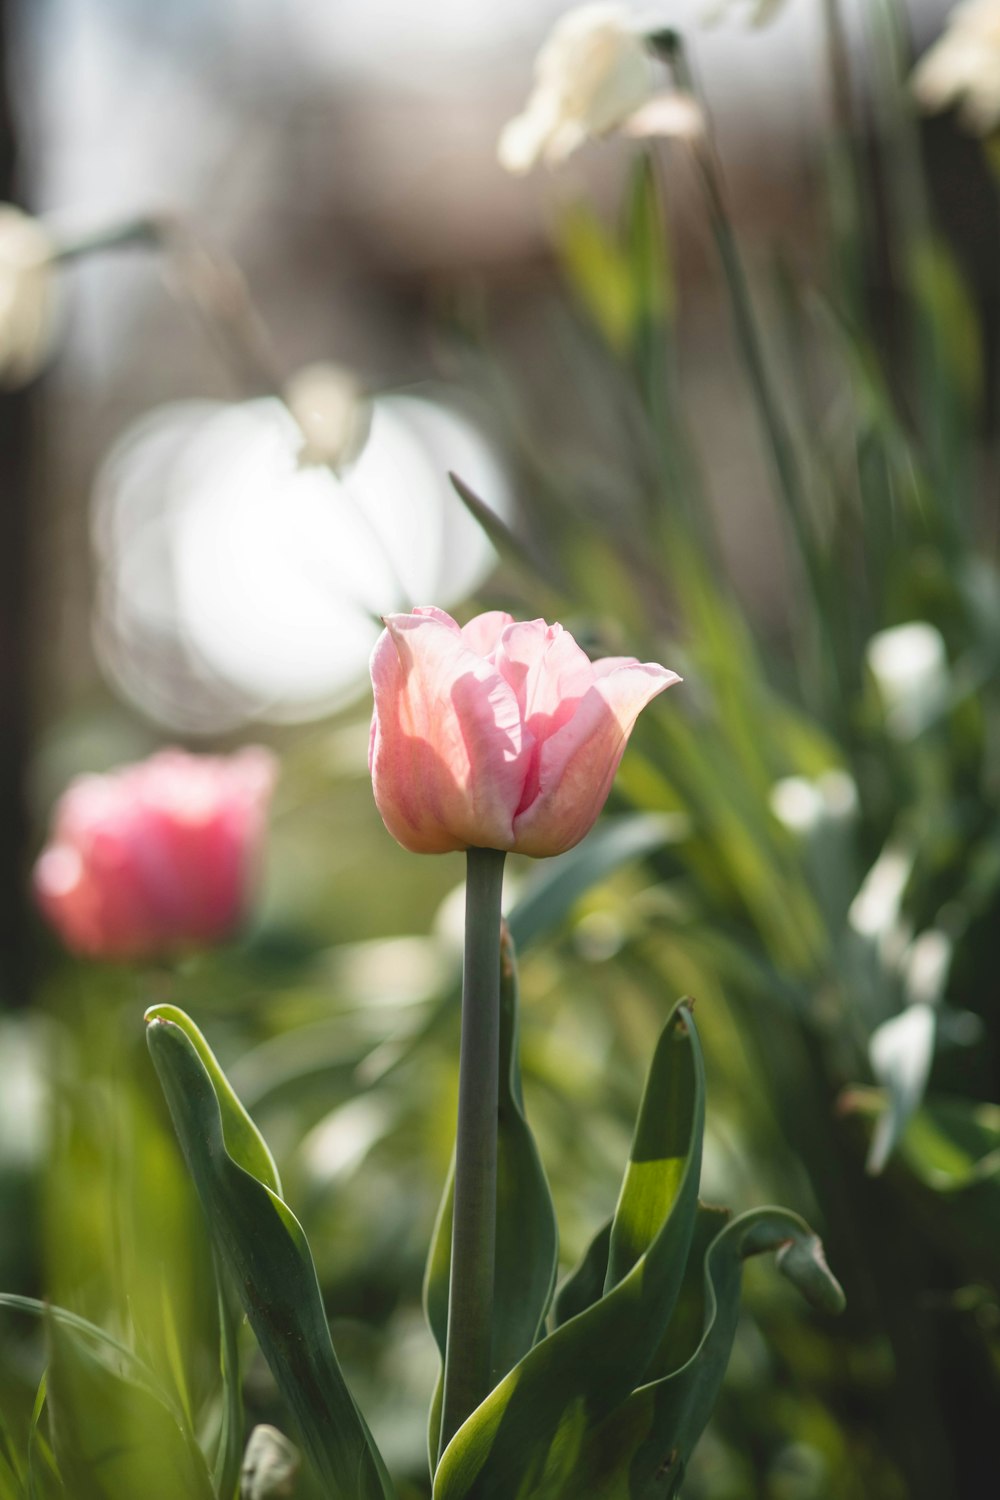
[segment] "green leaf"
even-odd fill
[[[613,351],[624,353],[634,324],[637,290],[634,285],[628,258],[591,206],[585,200],[573,204],[561,214],[556,227],[556,244],[564,275],[572,290]]]
[[[59,1471],[70,1493],[94,1500],[176,1500],[179,1494],[194,1500],[215,1500],[207,1465],[192,1435],[157,1391],[138,1378],[131,1378],[110,1364],[105,1345],[100,1351],[62,1320],[49,1319],[48,1334],[51,1353],[47,1384],[50,1430]]]
[[[518,900],[508,917],[511,934],[519,952],[554,929],[565,920],[575,903],[593,886],[606,879],[622,866],[642,858],[684,837],[688,829],[687,819],[681,814],[644,812],[605,817],[581,843],[565,853],[547,861],[525,884]]]
[[[222,1403],[212,1481],[219,1497],[228,1497],[234,1494],[238,1483],[243,1453],[243,1406],[237,1318],[224,1285],[221,1269],[217,1266],[217,1296],[220,1337],[220,1368],[222,1380]],[[214,1251],[215,1258],[218,1263],[218,1251]]]
[[[524,1112],[518,1051],[519,993],[514,946],[506,925],[502,935],[500,1005],[500,1080],[498,1132],[497,1224],[492,1370],[494,1382],[502,1379],[533,1346],[542,1328],[554,1291],[558,1260],[558,1233],[554,1207],[543,1167]],[[447,1328],[454,1179],[450,1173],[432,1242],[424,1286],[425,1312],[443,1361]],[[431,1407],[428,1438],[432,1472],[436,1462],[439,1444],[442,1385],[440,1376]]]
[[[671,1372],[640,1387],[607,1420],[588,1432],[573,1469],[551,1500],[566,1500],[585,1492],[589,1500],[665,1500],[677,1492],[690,1456],[712,1412],[728,1364],[739,1316],[742,1264],[747,1257],[774,1250],[779,1268],[811,1303],[829,1314],[843,1310],[843,1292],[825,1264],[820,1241],[800,1218],[780,1209],[766,1208],[749,1213],[719,1228],[722,1211],[701,1206],[681,1298],[663,1351]]]
[[[704,1076],[700,1048],[688,1008],[676,1006],[658,1041],[641,1105],[630,1164],[612,1232],[622,1277],[606,1295],[537,1344],[461,1427],[445,1451],[435,1477],[434,1500],[536,1500],[561,1494],[564,1478],[573,1472],[586,1432],[621,1404],[640,1383],[670,1321],[683,1274],[695,1218],[704,1121]],[[672,1103],[677,1096],[690,1102],[687,1118],[682,1119]]]
[[[597,1232],[576,1269],[572,1272],[558,1292],[554,1306],[554,1325],[558,1327],[585,1310],[602,1297],[607,1274],[610,1239],[613,1220],[609,1218]]]
[[[208,1074],[219,1103],[226,1151],[236,1163],[280,1197],[281,1187],[277,1166],[261,1134],[234,1091],[201,1033],[184,1011],[172,1005],[164,1004],[150,1007],[145,1014],[145,1023],[168,1022],[178,1027],[189,1040]]]
[[[637,158],[630,185],[627,206],[626,238],[634,299],[634,335],[640,344],[645,337],[663,337],[663,325],[673,319],[676,309],[676,292],[665,226],[665,218],[651,153],[645,152]]]
[[[148,1016],[147,1042],[214,1241],[277,1383],[298,1421],[306,1450],[333,1500],[382,1500],[394,1493],[381,1459],[344,1380],[331,1341],[311,1252],[299,1222],[266,1181],[253,1176],[228,1150],[230,1139],[245,1158],[258,1162],[270,1179],[271,1171],[255,1143],[256,1129],[246,1130],[247,1118],[228,1087],[217,1094],[215,1080],[222,1075],[202,1039],[193,1041],[194,1024],[185,1016],[182,1024],[158,1008]]]

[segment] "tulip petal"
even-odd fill
[[[519,802],[532,743],[522,726],[515,694],[489,661],[468,648],[456,626],[426,612],[387,616],[386,629],[373,650],[371,668],[375,699],[370,758],[376,801],[386,826],[401,845],[415,852],[443,852],[475,846],[509,848],[513,837],[513,816]]]
[[[511,625],[502,635],[495,657],[497,669],[515,691],[523,722],[538,742],[543,741],[569,720],[594,681],[594,666],[572,637],[560,624],[547,625],[543,619]]]
[[[552,855],[572,847],[587,833],[602,808],[638,714],[652,698],[681,679],[676,674],[654,663],[620,662],[596,680],[579,704],[571,719],[542,744],[538,761],[538,794],[516,817],[514,851],[530,855]]]
[[[475,617],[462,627],[461,634],[466,645],[480,656],[492,658],[505,628],[513,624],[513,617],[502,611],[489,611]]]

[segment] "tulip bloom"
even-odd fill
[[[41,909],[71,951],[91,957],[125,959],[159,956],[226,939],[242,920],[252,886],[277,765],[268,751],[254,746],[229,757],[193,756],[178,750],[163,751],[148,760],[105,775],[86,775],[71,783],[56,808],[51,841],[40,856],[34,872],[34,889]]]
[[[654,696],[681,679],[660,665],[623,657],[591,662],[566,630],[539,620],[519,624],[500,611],[479,615],[462,628],[440,609],[426,607],[388,617],[370,661],[375,703],[370,742],[370,764],[376,801],[388,831],[408,850],[430,854],[479,846],[537,856],[555,855],[575,845],[588,832],[602,808],[638,714]]]

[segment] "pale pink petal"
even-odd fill
[[[389,616],[371,660],[375,705],[370,754],[375,799],[388,829],[403,846],[417,852],[442,852],[474,846],[506,848],[513,837],[513,816],[519,802],[531,746],[523,730],[515,695],[490,662],[468,648],[460,634],[433,616],[412,614]]]
[[[476,616],[461,628],[462,637],[469,649],[484,657],[492,657],[500,640],[503,630],[513,623],[513,617],[503,611],[490,611]]]
[[[457,622],[445,611],[436,606],[414,606],[409,613],[424,618],[435,620],[449,628],[454,632],[459,632],[460,628]]]
[[[593,664],[571,636],[560,624],[548,625],[542,620],[511,624],[503,633],[495,655],[497,669],[514,690],[524,723],[538,741],[544,740],[571,717],[576,705],[595,681]]]
[[[638,714],[652,698],[681,679],[676,674],[656,664],[636,664],[621,664],[599,678],[580,703],[571,719],[542,745],[539,757],[537,794],[515,818],[515,851],[530,855],[553,855],[572,847],[588,832],[606,801],[616,771]]]

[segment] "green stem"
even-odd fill
[[[729,294],[735,332],[761,428],[768,443],[777,484],[821,625],[830,623],[829,590],[809,518],[806,491],[792,438],[768,367],[744,265],[726,203],[720,166],[713,145],[706,104],[700,97],[681,37],[670,29],[650,36],[649,42],[669,64],[678,87],[698,99],[706,121],[705,131],[691,142],[691,152],[708,211],[709,219]],[[824,657],[824,673],[831,689],[836,691],[837,661],[825,643],[830,639],[828,630],[820,629],[819,650]]]
[[[440,1451],[491,1389],[492,1333],[496,1219],[497,1135],[499,1075],[500,933],[504,851],[471,847],[467,854],[466,923],[453,1226]]]

